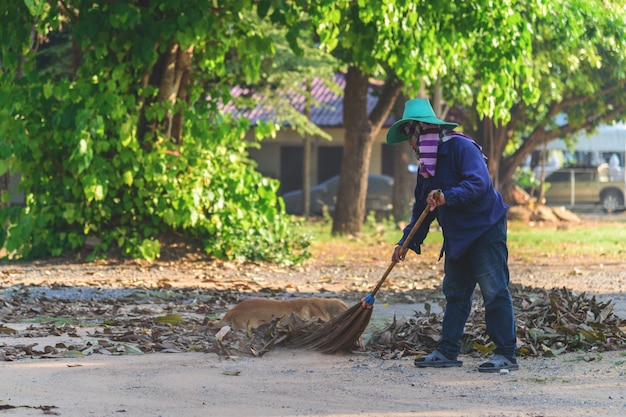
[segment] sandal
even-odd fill
[[[499,372],[502,370],[514,371],[520,369],[515,358],[508,358],[503,355],[499,354],[495,354],[492,358],[478,367],[478,371],[481,372],[494,373]]]
[[[430,367],[434,368],[453,367],[458,367],[462,366],[462,362],[456,359],[450,359],[438,350],[436,350],[428,355],[420,358],[415,359],[414,363],[416,367]]]

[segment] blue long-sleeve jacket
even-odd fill
[[[441,253],[452,259],[459,259],[472,243],[505,215],[508,208],[499,192],[493,186],[484,157],[478,145],[474,142],[451,131],[443,137],[438,149],[435,177],[425,178],[418,173],[415,191],[415,199],[411,221],[404,230],[404,234],[398,244],[402,245],[416,221],[424,210],[429,192],[436,189],[441,189],[444,195],[446,204],[438,207],[428,215],[407,247],[420,254],[420,246],[427,235],[432,222],[436,217],[443,231],[444,241]]]

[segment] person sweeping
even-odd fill
[[[437,118],[428,99],[418,98],[406,102],[402,119],[392,124],[387,135],[387,143],[392,144],[408,141],[419,162],[412,217],[392,255],[392,264],[405,260],[406,247],[418,254],[432,222],[437,219],[443,233],[444,240],[439,259],[445,256],[444,267],[443,291],[446,301],[441,338],[435,351],[414,361],[417,367],[441,368],[462,366],[462,361],[458,360],[464,328],[470,313],[475,286],[479,286],[483,298],[487,333],[496,347],[493,356],[477,368],[481,372],[498,372],[504,369],[512,371],[519,368],[516,358],[516,326],[512,300],[509,290],[509,281],[506,214],[508,209],[500,194],[493,186],[481,148],[472,138],[454,130],[459,124],[443,121]],[[409,233],[418,218],[427,208],[430,212],[406,245]]]

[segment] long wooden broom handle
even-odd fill
[[[430,206],[427,204],[420,216],[415,223],[411,230],[400,249],[400,256],[406,253],[409,245],[413,237],[424,220],[430,212]],[[392,261],[385,272],[382,277],[379,281],[376,286],[370,294],[373,296],[375,296],[392,270],[398,262]],[[440,192],[437,192],[434,196],[435,200],[438,200]]]

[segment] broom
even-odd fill
[[[369,323],[373,310],[373,306],[376,294],[397,262],[392,261],[380,280],[372,291],[358,303],[324,324],[320,328],[301,338],[296,342],[297,346],[311,349],[319,351],[323,353],[334,353],[340,351],[348,351],[352,350]],[[401,255],[405,254],[408,249],[409,244],[419,227],[430,211],[428,204],[418,219],[415,223],[400,250]],[[436,201],[439,195],[435,195]]]

